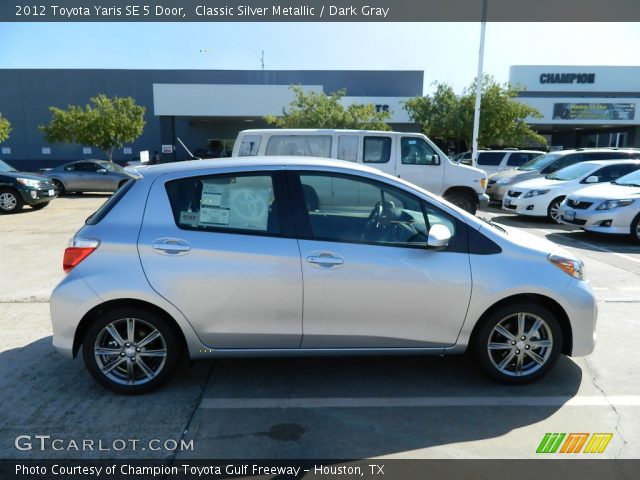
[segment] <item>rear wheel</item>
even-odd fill
[[[554,314],[544,306],[531,303],[522,302],[500,308],[492,313],[480,326],[474,337],[472,347],[477,360],[488,375],[500,382],[510,384],[521,384],[533,381],[541,377],[552,367],[559,357],[562,341],[562,331]]]
[[[13,213],[21,210],[24,204],[23,200],[17,192],[11,189],[0,189],[0,213]]]
[[[560,206],[564,199],[564,197],[558,197],[551,202],[548,208],[547,213],[548,218],[555,223],[559,224],[561,223],[560,218]]]
[[[131,394],[147,393],[158,388],[168,380],[176,367],[181,353],[180,344],[174,331],[166,320],[152,312],[137,308],[123,308],[103,314],[92,323],[88,329],[83,342],[83,355],[86,367],[94,378],[103,386],[118,393]]]
[[[65,195],[66,191],[64,186],[61,181],[60,181],[56,179],[51,180],[53,181],[55,188],[59,196],[61,196]]]
[[[468,212],[475,215],[477,208],[477,204],[474,198],[471,197],[471,195],[463,193],[457,193],[457,192],[445,196],[444,198],[448,201]]]

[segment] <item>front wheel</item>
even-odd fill
[[[10,189],[0,189],[0,213],[13,213],[19,211],[23,208],[24,203],[22,199],[19,194],[15,191]]]
[[[562,331],[554,314],[544,306],[531,303],[519,303],[500,308],[487,317],[474,336],[472,347],[474,354],[483,370],[490,376],[500,382],[510,384],[521,384],[531,382],[541,377],[552,367],[559,357],[562,343]]]
[[[174,331],[165,319],[149,311],[137,308],[123,308],[103,314],[92,323],[86,333],[83,343],[83,355],[86,367],[95,380],[107,388],[118,393],[131,394],[147,393],[158,388],[168,380],[176,367],[180,356],[180,344]]]
[[[560,217],[560,206],[564,199],[564,197],[560,197],[553,200],[550,204],[547,211],[547,215],[550,220],[557,224],[561,224]]]
[[[640,243],[640,214],[636,216],[631,225],[630,231],[630,235],[633,241]]]
[[[471,196],[466,194],[460,193],[454,193],[444,197],[447,201],[472,214],[475,215],[477,208],[477,204]]]
[[[65,188],[63,184],[60,180],[54,179],[52,181],[57,192],[59,196],[62,196],[66,194],[66,192]]]

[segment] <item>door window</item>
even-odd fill
[[[331,136],[325,135],[274,135],[269,139],[265,153],[266,155],[299,156],[308,156],[326,158],[331,158],[331,148],[332,140]]]
[[[454,236],[457,232],[456,220],[409,193],[381,183],[359,177],[337,174],[323,174],[310,173],[299,176],[305,201],[305,213],[308,218],[310,233],[313,239],[340,242],[422,247],[426,246],[427,236],[430,227],[435,224],[444,224]]]
[[[273,177],[269,174],[250,175],[221,175],[185,178],[168,182],[166,188],[173,213],[175,223],[178,228],[190,230],[237,231],[271,234],[280,234],[280,228],[274,194]]]
[[[355,135],[339,135],[338,138],[338,147],[337,158],[343,160],[357,162],[359,137]]]
[[[627,164],[627,165],[620,164],[618,165],[613,165],[602,168],[592,174],[592,176],[597,176],[600,182],[610,182],[616,180],[622,176],[637,170],[640,168],[640,165]]]
[[[385,163],[389,162],[391,150],[391,144],[392,142],[390,137],[374,136],[369,137],[364,137],[363,162],[366,163]]]
[[[435,165],[439,164],[439,157],[431,146],[421,138],[413,137],[403,137],[401,140],[401,163],[404,164],[427,165]]]
[[[517,152],[510,155],[507,161],[507,166],[514,167],[519,167],[525,164],[525,163],[539,155],[540,154],[522,153]]]

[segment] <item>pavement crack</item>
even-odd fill
[[[187,421],[180,438],[180,442],[185,441],[195,415],[199,409],[205,394],[209,382],[214,370],[217,363],[216,361],[211,361],[211,366],[210,366],[204,382],[200,393],[194,405],[194,407]],[[173,466],[179,449],[175,449],[169,459],[169,466]]]
[[[614,429],[619,437],[623,443],[622,447],[617,451],[614,458],[618,460],[622,453],[622,452],[626,447],[628,442],[625,439],[620,430],[620,427],[622,420],[621,416],[617,409],[615,405],[611,403],[607,395],[604,390],[597,382],[597,375],[594,371],[586,358],[584,360],[588,370],[590,371],[592,376],[591,381],[594,386],[600,391],[609,405],[612,409],[616,416],[617,420]]]

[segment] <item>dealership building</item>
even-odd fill
[[[525,89],[519,96],[520,101],[535,108],[542,114],[542,118],[530,118],[526,121],[537,131],[546,137],[549,145],[554,149],[576,147],[640,147],[640,67],[630,66],[512,66],[510,70],[510,83],[519,85]]]
[[[11,121],[12,131],[9,139],[0,145],[0,157],[18,169],[31,170],[85,158],[105,158],[103,153],[88,145],[47,144],[37,126],[47,124],[51,118],[50,106],[66,108],[70,105],[86,105],[91,97],[103,93],[109,96],[132,97],[146,109],[144,134],[134,142],[114,152],[114,160],[123,162],[134,159],[143,151],[158,152],[164,161],[186,159],[188,155],[178,142],[178,138],[192,151],[222,146],[228,155],[239,130],[268,127],[263,117],[269,114],[280,115],[295,97],[289,86],[298,84],[306,91],[330,93],[342,89],[347,91],[342,103],[363,103],[375,105],[377,109],[391,112],[390,125],[395,130],[415,131],[419,128],[412,123],[402,105],[407,99],[423,94],[423,71],[275,71],[169,70],[0,69],[0,113]]]
[[[377,109],[391,112],[390,126],[397,131],[418,131],[420,127],[412,122],[402,105],[406,100],[423,94],[424,71],[291,71],[52,69],[0,69],[0,113],[12,122],[10,138],[0,145],[0,158],[20,169],[31,170],[85,158],[105,158],[103,153],[88,145],[47,144],[38,128],[51,120],[50,106],[66,108],[70,105],[86,105],[91,97],[103,93],[108,96],[133,97],[138,104],[146,107],[144,134],[135,141],[114,152],[114,160],[121,162],[136,159],[141,151],[158,152],[164,161],[185,159],[189,156],[179,143],[178,138],[192,151],[222,147],[229,155],[238,132],[245,129],[268,127],[264,115],[280,115],[293,99],[290,85],[299,85],[306,91],[330,93],[344,88],[347,93],[342,102],[373,104]],[[570,66],[511,66],[510,82],[525,87],[518,100],[536,108],[542,114],[542,118],[528,118],[528,122],[545,137],[552,148],[620,146],[640,146],[640,67]]]

